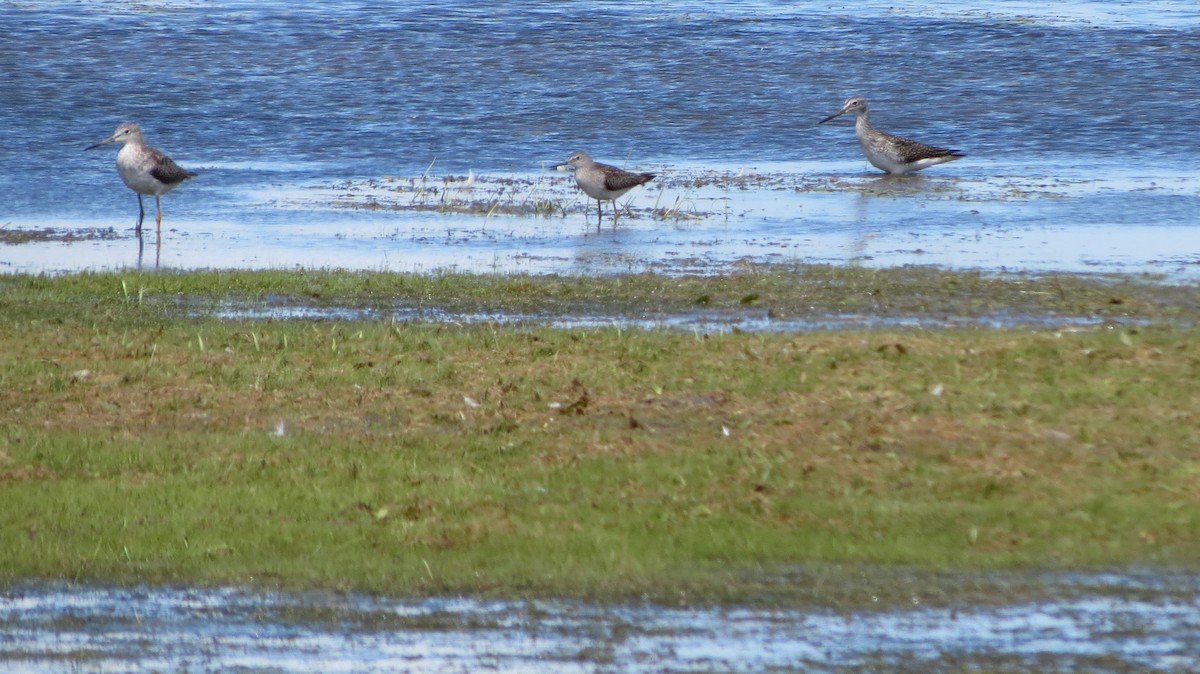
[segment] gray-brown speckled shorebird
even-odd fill
[[[657,176],[652,173],[632,173],[610,165],[596,162],[584,151],[576,151],[564,162],[553,168],[573,167],[577,185],[590,197],[597,200],[598,216],[598,232],[602,222],[601,201],[613,201],[614,217],[613,227],[615,232],[619,210],[615,200],[633,188],[648,182]]]
[[[196,174],[183,169],[164,153],[146,144],[140,128],[136,123],[121,123],[110,137],[85,149],[89,150],[113,143],[119,143],[123,145],[116,158],[117,169],[124,183],[138,195],[139,209],[136,231],[140,237],[144,214],[143,195],[154,195],[156,202],[156,232],[160,232],[162,219],[160,197]]]
[[[869,122],[867,100],[859,95],[846,100],[839,111],[821,120],[818,124],[822,124],[848,112],[854,113],[857,119],[855,125],[856,136],[867,159],[872,165],[890,174],[899,175],[915,172],[932,166],[961,158],[965,155],[957,150],[929,145],[907,138],[886,133],[871,126]]]

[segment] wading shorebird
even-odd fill
[[[123,182],[138,195],[139,214],[135,231],[140,238],[144,214],[143,195],[154,195],[156,202],[156,232],[160,233],[162,220],[160,197],[196,174],[183,169],[164,153],[146,144],[140,128],[136,123],[121,123],[110,137],[85,149],[89,150],[109,144],[120,142],[123,146],[116,156],[116,165]]]
[[[602,222],[601,201],[613,201],[614,219],[613,227],[615,232],[619,210],[615,200],[633,188],[651,181],[657,176],[653,173],[632,173],[610,165],[596,162],[584,151],[576,151],[564,162],[553,167],[557,169],[567,166],[573,167],[576,181],[580,189],[591,198],[597,199],[598,219],[598,232]]]
[[[839,111],[821,120],[818,124],[822,124],[848,112],[856,114],[855,132],[859,143],[868,161],[874,166],[890,174],[899,175],[915,172],[932,166],[961,158],[965,155],[957,150],[929,145],[907,138],[886,133],[871,126],[869,122],[867,99],[860,96],[848,98]]]

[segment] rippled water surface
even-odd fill
[[[0,228],[52,230],[52,240],[0,248],[0,270],[56,271],[136,265],[136,200],[115,175],[112,147],[82,152],[126,119],[141,122],[150,140],[200,176],[164,198],[165,228],[160,250],[149,241],[145,258],[175,268],[326,266],[417,271],[448,267],[478,271],[620,271],[661,267],[704,271],[738,259],[881,264],[929,263],[960,267],[1140,271],[1192,276],[1200,261],[1200,186],[1192,162],[1200,147],[1200,6],[1190,0],[1149,2],[839,3],[732,2],[390,3],[214,2],[0,2],[0,107]],[[850,93],[869,96],[876,126],[965,151],[968,157],[904,181],[882,179],[861,157],[847,119],[816,127]],[[605,161],[660,173],[660,179],[627,195],[631,209],[616,232],[598,236],[568,175],[545,170],[578,147]],[[372,193],[333,202],[341,186],[426,177],[422,200],[372,204]],[[440,191],[469,174],[479,176],[468,213],[439,209]],[[557,204],[549,215],[496,213],[494,203],[542,198]],[[770,186],[751,180],[735,188],[697,189],[697,177],[773,176]]]
[[[1200,609],[1196,606],[1197,581],[1193,576],[1138,574],[1041,577],[1052,597],[998,605],[924,606],[918,588],[904,609],[856,610],[669,607],[639,604],[594,605],[565,601],[521,601],[446,599],[399,601],[340,594],[274,595],[235,589],[196,590],[20,587],[0,594],[0,667],[9,672],[193,671],[286,672],[677,672],[1046,672],[1192,672],[1200,661]]]

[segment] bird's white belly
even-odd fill
[[[627,190],[623,190],[614,192],[609,190],[604,187],[604,178],[602,174],[598,176],[581,175],[577,169],[576,174],[576,181],[581,190],[591,198],[603,201],[613,201]]]
[[[863,152],[869,163],[879,169],[891,174],[904,174],[914,169],[914,166],[903,162],[894,157],[885,151],[869,142],[860,142]]]
[[[150,171],[154,167],[148,157],[136,152],[128,153],[124,152],[127,146],[117,156],[117,169],[124,183],[132,190],[140,194],[159,196],[171,190],[175,186],[163,183],[154,178]]]

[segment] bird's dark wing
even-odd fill
[[[892,135],[892,140],[902,160],[906,163],[910,163],[925,159],[931,159],[947,157],[959,158],[965,156],[961,151],[926,144],[907,138]]]
[[[163,153],[157,150],[153,150],[154,160],[154,167],[150,169],[150,174],[157,180],[164,184],[170,185],[179,183],[187,179],[195,177],[195,173],[185,170],[177,164],[169,157]]]
[[[643,173],[637,174],[631,173],[612,167],[606,167],[605,174],[605,188],[610,191],[618,191],[638,186],[650,181],[656,176],[652,173]]]

